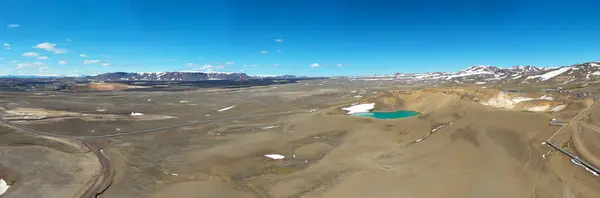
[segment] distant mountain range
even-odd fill
[[[514,83],[518,84],[541,83],[580,83],[600,81],[600,61],[599,61],[566,66],[556,67],[516,66],[509,68],[504,68],[484,65],[472,66],[457,72],[402,73],[398,73],[385,75],[369,76],[343,77],[334,77],[355,80],[390,80],[410,84],[477,84],[500,83]],[[61,79],[73,79],[77,81],[185,81],[224,80],[276,79],[306,79],[307,77],[289,75],[273,76],[250,76],[244,73],[174,72],[140,72],[136,73],[118,72],[108,73],[93,76],[67,77],[35,76],[0,76],[0,78],[38,78],[44,81],[53,81]]]
[[[141,72],[135,73],[117,72],[114,73],[109,73],[101,74],[94,76],[90,76],[86,77],[87,79],[101,81],[191,81],[214,80],[243,80],[251,78],[244,73],[211,73],[189,72]]]
[[[376,76],[349,77],[350,79],[371,80],[388,80],[401,81],[407,83],[420,83],[435,84],[439,83],[448,84],[477,84],[500,83],[515,83],[519,84],[540,83],[560,83],[591,82],[600,80],[600,61],[595,62],[590,62],[568,66],[556,67],[515,66],[510,68],[502,68],[494,66],[483,66],[485,65],[472,66],[457,72],[444,72],[414,73],[410,74],[400,73]]]
[[[194,81],[217,80],[237,80],[260,79],[289,79],[306,78],[304,77],[299,77],[291,75],[282,75],[278,76],[274,75],[266,76],[249,76],[244,73],[220,73],[212,72],[208,73],[200,72],[139,72],[135,73],[119,72],[114,72],[112,73],[106,73],[93,76],[29,76],[21,75],[23,76],[16,75],[0,76],[0,78],[24,78],[33,79],[37,78],[41,79],[64,78],[75,78],[81,80],[106,81]]]

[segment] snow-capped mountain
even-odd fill
[[[399,73],[392,75],[384,75],[387,77],[378,77],[382,80],[394,80],[409,83],[445,83],[468,84],[505,83],[557,83],[584,82],[600,80],[600,61],[560,67],[546,67],[524,66],[516,66],[509,68],[502,68],[494,66],[488,66],[482,65],[472,66],[457,72],[442,72],[420,73],[407,74]],[[376,76],[364,77],[364,79],[377,80]]]
[[[141,72],[133,73],[119,72],[99,74],[100,75],[86,77],[86,79],[101,81],[193,81],[216,80],[237,80],[260,79],[290,79],[307,78],[305,77],[299,77],[291,75],[269,75],[249,76],[244,73],[236,73],[214,72],[181,71],[179,72]]]
[[[598,61],[567,66],[555,67],[517,66],[505,68],[483,65],[472,66],[456,72],[403,73],[398,73],[383,75],[344,77],[352,80],[380,80],[397,81],[409,84],[435,84],[439,83],[448,84],[476,84],[499,83],[517,83],[521,84],[538,83],[560,83],[564,84],[569,83],[600,81],[600,61]],[[195,72],[191,71],[183,71],[181,72],[142,72],[134,73],[118,72],[101,74],[94,76],[89,76],[75,79],[93,80],[102,81],[192,81],[215,80],[236,80],[259,79],[298,79],[307,77],[298,77],[290,75],[274,76],[249,76],[244,73]]]
[[[213,72],[209,73],[199,72],[141,72],[135,73],[117,72],[112,73],[107,73],[94,76],[86,77],[89,79],[103,81],[190,81],[213,80],[244,80],[250,78],[249,76],[244,73],[219,73]]]

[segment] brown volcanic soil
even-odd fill
[[[548,113],[536,113],[486,107],[477,103],[477,98],[494,97],[493,91],[479,90],[468,88],[442,88],[389,93],[395,87],[372,89],[379,83],[340,81],[308,81],[309,85],[300,83],[238,90],[230,92],[204,93],[200,91],[153,94],[144,92],[134,94],[118,93],[108,97],[123,96],[119,103],[124,108],[142,109],[144,113],[178,116],[167,122],[206,119],[206,113],[212,118],[218,118],[274,112],[304,110],[303,114],[276,115],[224,121],[215,120],[209,123],[168,130],[163,132],[112,138],[105,148],[116,169],[115,181],[102,197],[349,197],[416,197],[420,198],[541,197],[547,198],[572,197],[600,197],[597,178],[555,151],[542,158],[550,149],[540,143],[550,137],[558,127],[548,125],[548,120],[556,115],[565,117],[586,107],[583,101],[572,100],[562,112]],[[376,110],[392,111],[403,109],[419,111],[421,115],[404,119],[384,120],[348,116],[339,109],[355,102],[376,102]],[[81,111],[69,110],[75,112],[93,111],[100,106],[113,115],[118,111],[130,112],[132,109],[120,110],[101,97],[85,98],[74,94],[70,108],[79,103]],[[162,123],[119,122],[117,127],[144,128]],[[33,108],[59,102],[51,98],[36,104],[31,97],[20,97],[27,101],[26,106]],[[262,156],[273,153],[287,156],[282,160],[272,160]],[[356,89],[366,89],[363,100],[352,97]],[[561,133],[555,141],[569,140],[568,133]],[[75,123],[81,130],[89,126],[90,122]],[[233,105],[237,107],[220,113],[215,110]],[[15,102],[13,95],[1,103],[8,105]],[[321,108],[319,112],[308,113],[309,108]],[[108,123],[102,123],[107,129],[116,127]],[[151,97],[152,103],[139,102]],[[77,134],[77,131],[66,131],[62,133]],[[109,131],[98,131],[94,133],[113,133]],[[191,101],[180,105],[179,100]],[[263,129],[267,126],[277,126],[270,129]],[[58,127],[47,124],[45,128]]]
[[[9,198],[34,197],[50,197],[54,198],[77,197],[81,195],[89,186],[100,171],[100,165],[94,154],[89,152],[86,148],[76,142],[73,142],[59,138],[45,138],[30,135],[0,124],[0,170],[0,177],[7,181],[11,187],[1,197]]]
[[[142,88],[149,88],[151,87],[143,86],[135,86],[119,83],[87,83],[89,84],[78,85],[79,88],[84,88],[89,90],[104,91],[123,90],[127,89]]]

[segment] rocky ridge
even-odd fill
[[[504,68],[493,66],[482,65],[472,66],[457,72],[440,72],[418,73],[407,74],[403,73],[397,73],[388,75],[356,77],[350,77],[350,79],[369,80],[388,80],[401,81],[407,83],[430,83],[435,84],[440,83],[463,84],[477,84],[500,83],[516,83],[520,84],[539,83],[579,83],[592,82],[600,80],[600,61],[558,67],[515,66],[510,68]]]

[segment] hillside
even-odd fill
[[[139,72],[135,73],[117,72],[109,73],[101,74],[94,76],[86,77],[89,79],[103,81],[169,81],[191,81],[214,80],[242,80],[250,78],[249,76],[244,73],[212,73],[190,72]]]
[[[428,83],[435,84],[439,83],[448,84],[477,84],[500,83],[531,84],[530,83],[560,84],[593,82],[600,79],[600,61],[557,67],[516,66],[509,68],[502,68],[494,66],[472,66],[457,72],[444,72],[414,73],[410,74],[398,73],[388,75],[376,76],[354,77],[352,79],[371,80],[392,80],[418,84],[423,83]]]

